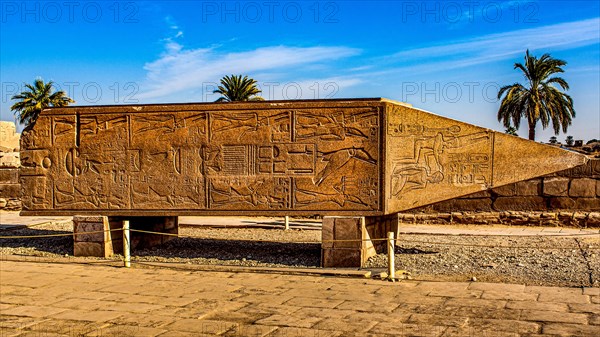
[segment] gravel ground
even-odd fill
[[[181,237],[166,243],[158,247],[135,251],[135,261],[169,262],[250,266],[277,267],[320,267],[320,250],[321,230],[292,230],[286,231],[279,229],[219,228],[219,229],[183,227],[180,231],[180,235],[193,236],[195,238]]]
[[[529,285],[570,286],[574,287],[583,286],[600,286],[600,265],[599,255],[600,236],[558,237],[543,236],[523,237],[489,236],[454,236],[430,235],[402,235],[395,252],[396,268],[410,272],[413,279],[426,280],[463,281],[473,280],[491,282],[516,283]],[[380,254],[369,259],[366,267],[375,268],[383,268],[387,266],[387,254]]]
[[[396,249],[396,268],[410,272],[413,279],[424,280],[469,281],[474,278],[478,281],[516,283],[531,285],[564,286],[600,286],[599,236],[560,237],[542,236],[523,237],[481,236],[403,235]],[[133,251],[132,261],[172,262],[198,264],[279,267],[319,267],[321,231],[317,230],[293,230],[246,228],[222,228],[216,229],[193,227],[180,227],[180,235],[193,237],[180,237],[155,248]],[[73,253],[72,236],[33,239],[0,239],[0,255],[21,255],[51,257],[64,257]],[[72,225],[64,223],[24,229],[0,231],[0,236],[60,234],[72,234]],[[376,272],[383,270],[387,265],[387,254],[380,254],[369,259],[366,267]],[[102,260],[99,258],[84,258],[83,260]]]
[[[71,255],[73,251],[73,236],[72,238],[73,226],[71,221],[53,223],[45,224],[41,226],[32,226],[29,228],[3,227],[0,231],[0,236],[25,236],[48,235],[67,235],[64,236],[40,238],[20,239],[0,239],[0,255],[26,255],[31,256],[54,257],[67,254]]]

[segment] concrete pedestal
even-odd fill
[[[385,239],[390,231],[396,234],[398,230],[398,219],[397,214],[388,216],[376,217],[323,217],[321,267],[363,267],[368,259],[372,256],[385,251],[387,246],[386,241],[371,241],[374,239]]]
[[[122,224],[123,220],[130,220],[130,229],[133,229],[178,235],[178,217],[174,216],[168,217],[118,217],[96,216],[73,216],[74,230],[74,256],[86,256],[109,257],[115,254],[122,254],[123,250],[122,231],[118,230],[109,232],[109,229],[113,230],[122,228]],[[130,231],[131,250],[148,248],[159,245],[176,238],[176,236],[145,233]],[[89,233],[105,231],[104,233]]]

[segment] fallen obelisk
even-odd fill
[[[585,164],[585,156],[443,117],[389,99],[355,99],[102,106],[77,106],[44,110],[33,127],[24,131],[21,140],[21,157],[22,215],[98,215],[116,219],[134,218],[143,229],[145,216],[154,224],[171,224],[161,230],[177,230],[177,215],[263,215],[282,216],[323,215],[323,266],[359,266],[380,247],[368,239],[384,238],[387,232],[396,230],[398,212]]]

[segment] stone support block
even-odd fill
[[[73,256],[84,256],[109,257],[114,254],[113,247],[113,243],[111,239],[111,232],[107,231],[110,229],[108,219],[106,216],[73,216],[73,234],[74,246]]]
[[[399,217],[395,214],[390,216],[374,217],[331,217],[327,216],[323,218],[322,243],[322,256],[321,263],[323,267],[351,267],[355,268],[362,267],[370,257],[386,250],[387,245],[386,241],[374,240],[372,239],[385,239],[390,231],[397,234]]]
[[[333,217],[327,216],[323,218],[322,243],[321,265],[324,267],[360,267],[363,263],[363,256],[367,255],[365,251],[366,247],[365,243],[366,235],[365,221],[363,217]]]
[[[177,237],[178,231],[178,217],[129,217],[83,216],[73,216],[74,228],[74,256],[90,256],[109,257],[116,253],[122,253],[123,249],[122,224],[124,220],[130,220],[130,229],[134,229],[175,235],[152,234],[130,231],[131,250],[148,248],[165,243]]]
[[[125,219],[130,221],[130,229],[162,233],[170,235],[144,233],[133,231],[130,232],[130,246],[132,250],[150,248],[167,242],[176,238],[178,233],[178,217],[174,216],[170,216],[158,217],[109,217],[109,222],[112,229],[122,228],[122,223]],[[122,232],[116,231],[113,237],[115,242],[114,247],[116,253],[122,253]]]
[[[366,217],[366,227],[368,239],[371,239],[372,245],[377,253],[387,252],[387,241],[381,240],[387,238],[389,232],[393,232],[396,239],[398,235],[398,227],[399,219],[397,214],[393,214],[393,215],[377,217]],[[437,214],[438,219],[445,222],[450,216],[450,214],[443,213],[441,214]]]

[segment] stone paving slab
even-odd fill
[[[128,269],[97,265],[42,263],[2,260],[0,266],[0,335],[31,336],[79,335],[88,336],[290,336],[542,336],[598,336],[600,325],[597,300],[599,296],[596,288],[531,287],[510,284],[408,281],[392,283],[373,279],[255,273],[133,268]],[[70,296],[69,290],[77,292],[77,296]],[[135,286],[122,288],[128,282]]]

